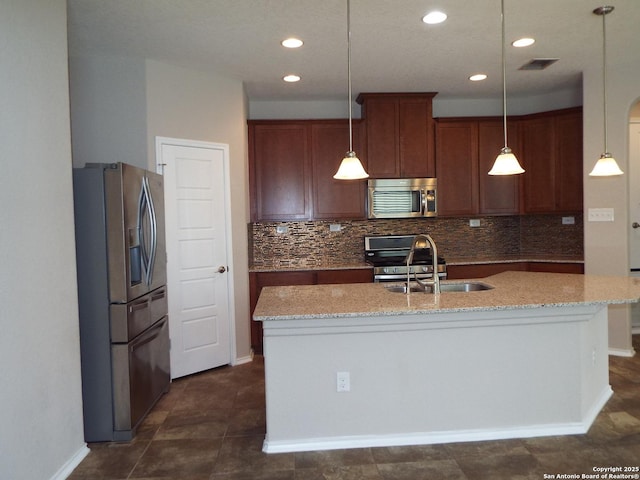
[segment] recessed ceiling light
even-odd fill
[[[284,76],[283,79],[286,83],[287,82],[291,83],[300,81],[301,77],[297,75],[294,74],[291,74]]]
[[[303,41],[297,38],[292,37],[284,40],[281,43],[284,47],[289,48],[298,48],[302,46],[303,45]]]
[[[511,44],[515,47],[526,47],[531,45],[535,43],[535,39],[531,38],[522,38],[517,40],[516,40]]]
[[[481,81],[486,79],[488,75],[484,74],[475,74],[471,76],[470,75],[469,80],[474,81]]]
[[[444,22],[447,18],[447,16],[445,13],[438,11],[434,11],[427,14],[423,17],[422,21],[427,24],[436,24]]]

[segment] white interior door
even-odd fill
[[[629,208],[629,218],[631,223],[640,225],[640,123],[630,123],[629,128]],[[640,226],[636,228],[633,227],[629,229],[630,235],[629,241],[630,249],[630,269],[640,269]]]
[[[228,146],[196,142],[191,146],[168,139],[158,139],[156,143],[159,169],[165,177],[165,198],[168,302],[171,345],[171,376],[175,378],[230,363],[230,315],[229,292],[230,278],[228,256],[228,210],[227,200]]]

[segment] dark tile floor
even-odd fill
[[[640,354],[633,358],[610,357],[610,378],[614,394],[587,434],[582,435],[406,447],[372,448],[268,455],[261,452],[265,429],[263,358],[256,357],[253,363],[234,367],[224,367],[177,380],[146,419],[136,438],[128,444],[90,444],[91,452],[70,476],[70,480],[125,479],[165,480],[169,479],[208,480],[331,480],[542,479],[561,474],[593,474],[593,467],[640,466]],[[634,348],[640,353],[640,335],[634,337]]]

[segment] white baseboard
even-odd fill
[[[242,357],[237,357],[233,363],[231,365],[235,366],[253,362],[254,353],[252,349],[250,353],[250,354],[246,356]]]
[[[508,429],[417,433],[396,435],[336,437],[312,439],[305,439],[301,441],[281,441],[271,442],[266,438],[263,444],[263,453],[279,453],[342,449],[419,445],[495,440],[503,439],[582,434],[586,433],[589,427],[582,423],[569,423],[544,426],[538,426]]]
[[[609,354],[610,355],[624,357],[632,357],[635,355],[635,351],[633,348],[627,349],[609,348],[608,352]]]
[[[438,432],[425,432],[383,435],[364,435],[295,440],[270,442],[267,437],[263,444],[263,453],[280,453],[325,450],[380,447],[436,444],[521,438],[583,434],[587,432],[601,410],[613,394],[611,387],[607,386],[593,404],[581,422],[574,422],[543,425],[521,426],[494,429],[462,430]]]
[[[90,450],[85,443],[51,478],[50,480],[65,480],[90,452]]]

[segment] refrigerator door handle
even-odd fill
[[[150,286],[153,279],[153,270],[155,261],[157,237],[157,223],[154,205],[150,192],[150,188],[148,179],[145,175],[142,180],[138,209],[138,229],[140,233],[141,259],[146,285]],[[145,216],[147,217],[149,232],[147,237],[145,229]]]
[[[146,194],[148,198],[147,202],[150,219],[151,237],[149,262],[148,271],[148,285],[152,285],[155,262],[157,246],[157,221],[155,207],[148,178],[145,175],[144,179],[146,186]]]
[[[147,283],[148,273],[148,256],[144,226],[144,219],[146,208],[146,200],[147,202],[145,182],[143,176],[138,203],[137,229],[138,233],[140,248],[140,262],[142,267],[144,282]]]

